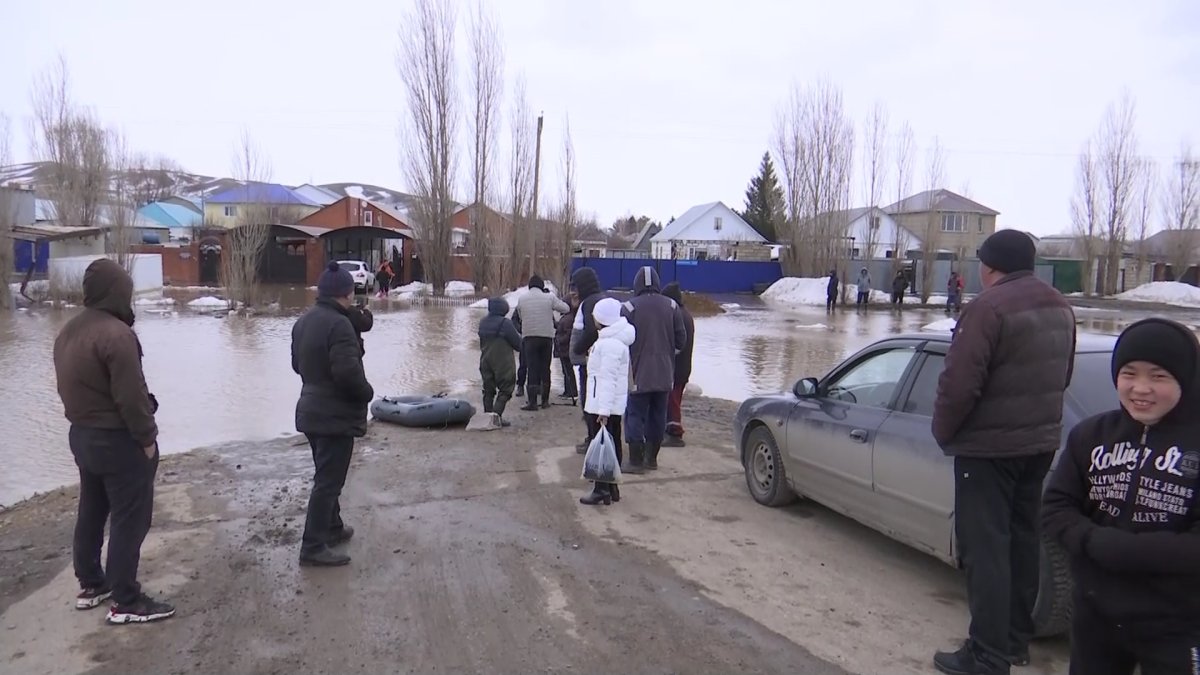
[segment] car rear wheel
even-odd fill
[[[1073,583],[1070,571],[1068,553],[1059,543],[1043,539],[1040,559],[1039,590],[1034,609],[1035,634],[1039,637],[1050,637],[1065,633],[1071,628]]]
[[[773,507],[783,506],[794,501],[797,497],[788,484],[785,469],[778,446],[768,428],[764,426],[759,426],[752,430],[747,439],[744,451],[744,469],[747,485],[753,498],[760,504]]]

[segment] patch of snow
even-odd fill
[[[414,294],[429,293],[432,289],[432,285],[421,282],[412,282],[402,286],[390,289],[389,293],[393,295],[410,294]]]
[[[365,199],[364,194],[363,187],[358,185],[349,185],[351,186],[346,186],[344,190],[347,196],[359,199]]]
[[[147,307],[152,306],[173,305],[176,303],[175,299],[166,297],[144,297],[138,299],[135,304],[139,306]]]
[[[798,329],[826,329],[829,327],[825,324],[821,323],[817,323],[813,324],[799,324],[795,326]]]
[[[930,323],[922,327],[922,331],[939,332],[947,332],[953,330],[956,326],[957,320],[953,318],[947,318]]]
[[[740,309],[741,305],[738,303],[723,303],[720,308],[727,310],[731,310]]]
[[[1189,307],[1200,307],[1200,288],[1177,282],[1151,282],[1114,296],[1116,299],[1129,301],[1158,303]]]
[[[475,294],[475,287],[473,283],[464,281],[454,280],[447,282],[444,293],[449,296],[466,296]]]
[[[508,303],[510,310],[515,309],[520,298],[530,290],[527,288],[519,288],[502,295],[503,299]],[[475,309],[487,309],[488,303],[488,298],[484,298],[473,303],[468,307]],[[557,298],[557,289],[547,280],[546,285]]]
[[[784,277],[773,284],[760,296],[766,300],[788,305],[825,306],[827,298],[828,277],[810,278]],[[858,289],[856,284],[845,284],[839,287],[839,299],[844,287],[848,303],[852,303],[856,300]],[[869,303],[890,303],[890,294],[879,290],[872,290],[869,297]]]
[[[1085,297],[1085,293],[1081,292],[1073,292],[1075,293],[1071,293],[1067,294],[1067,297]]]
[[[226,300],[210,296],[205,296],[193,300],[187,303],[188,308],[200,311],[210,311],[230,308],[230,303]]]

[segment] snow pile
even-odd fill
[[[799,324],[795,326],[798,329],[826,329],[829,327],[825,324],[821,323],[817,323],[813,324]]]
[[[408,294],[406,298],[400,299],[411,299],[412,295],[430,293],[432,290],[432,285],[421,282],[412,282],[402,286],[390,289],[389,294],[396,296],[400,296]]]
[[[136,300],[136,305],[144,307],[165,306],[174,305],[176,301],[172,298],[164,297],[143,297]]]
[[[1200,288],[1177,282],[1151,282],[1114,296],[1116,299],[1129,301],[1158,303],[1191,307],[1200,307]]]
[[[828,277],[810,278],[784,277],[770,286],[761,296],[766,300],[788,305],[802,305],[825,306],[827,299]],[[839,288],[839,302],[844,288],[848,303],[854,303],[857,297],[857,284],[847,284]],[[879,290],[872,290],[869,299],[870,303],[890,303],[890,294]]]
[[[519,288],[515,290],[507,293],[502,296],[505,301],[509,304],[510,310],[516,308],[518,302],[521,296],[528,292],[529,288]],[[488,298],[483,298],[469,305],[469,308],[478,309],[487,309],[488,303]],[[547,281],[546,284],[551,293],[558,297],[557,290],[551,282]]]
[[[475,294],[475,287],[473,283],[464,281],[454,280],[447,282],[444,293],[448,296],[467,296]]]
[[[738,303],[724,303],[720,306],[727,311],[731,311],[736,310],[741,308],[741,305]]]
[[[201,311],[212,311],[216,310],[229,309],[230,303],[226,300],[210,296],[205,296],[193,300],[187,303],[188,307],[194,310]]]
[[[939,332],[946,332],[951,331],[956,327],[957,321],[953,318],[942,319],[928,324],[922,327],[922,331]]]

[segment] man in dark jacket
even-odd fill
[[[481,350],[480,363],[484,412],[496,414],[496,421],[503,427],[510,426],[503,418],[507,403],[512,397],[515,379],[515,367],[514,352],[521,350],[522,337],[511,320],[507,316],[509,308],[507,301],[502,298],[490,298],[488,302],[488,315],[481,320],[478,329]]]
[[[827,311],[832,311],[836,305],[839,287],[839,281],[836,269],[834,269],[829,272],[827,287],[827,301],[826,305]]]
[[[676,356],[674,366],[674,386],[670,394],[668,404],[668,418],[663,445],[669,447],[684,447],[684,428],[682,424],[682,398],[690,377],[695,334],[694,318],[684,304],[680,285],[673,281],[664,288],[663,295],[673,300],[679,306],[685,326],[686,338],[684,346]]]
[[[302,389],[296,408],[296,429],[306,435],[312,451],[315,469],[300,554],[300,565],[335,566],[349,564],[350,557],[331,548],[349,540],[355,531],[342,522],[339,498],[347,476],[355,438],[366,435],[367,407],[375,394],[363,369],[362,352],[350,315],[355,286],[351,275],[332,261],[319,278],[317,303],[297,320],[293,328],[291,350],[293,370],[302,377]]]
[[[523,340],[522,345],[518,350],[518,363],[516,375],[515,397],[520,398],[525,397],[525,388],[528,372],[528,367]],[[519,309],[514,309],[512,315],[511,320],[518,333],[523,333],[523,320]]]
[[[1042,522],[1046,536],[1059,542],[1070,554],[1075,595],[1073,604],[1070,670],[1071,675],[1131,675],[1139,665],[1144,673],[1195,673],[1200,659],[1200,480],[1200,344],[1192,330],[1171,320],[1152,318],[1131,324],[1119,337],[1112,356],[1112,373],[1121,407],[1085,420],[1072,430],[1046,490]]]
[[[1036,249],[1030,236],[1015,230],[1002,230],[988,237],[979,249],[983,292],[962,311],[939,381],[932,423],[933,436],[947,455],[955,457],[956,543],[967,574],[968,600],[972,618],[968,640],[958,652],[936,654],[935,665],[946,673],[1009,673],[1009,664],[1028,662],[1028,644],[1034,632],[1032,613],[1038,590],[1040,541],[1037,528],[1043,482],[1061,440],[1061,418],[1064,392],[1071,379],[1075,344],[1074,312],[1059,292],[1033,275]]]
[[[902,270],[897,272],[892,282],[892,304],[898,308],[902,308],[904,302],[905,292],[909,283]]]
[[[676,355],[686,346],[687,336],[680,305],[661,294],[659,275],[653,267],[645,266],[637,272],[634,279],[634,297],[623,304],[623,312],[636,331],[635,341],[630,348],[632,385],[628,400],[625,420],[629,454],[628,473],[636,474],[657,469],[657,456],[665,436],[669,395],[675,385],[674,368]]]
[[[132,308],[133,282],[126,270],[107,258],[90,263],[83,277],[84,311],[68,321],[55,340],[53,354],[58,390],[70,426],[69,444],[80,474],[80,491],[73,545],[74,571],[82,589],[75,602],[78,609],[94,609],[110,597],[114,600],[105,619],[111,624],[140,623],[169,618],[176,612],[171,605],[154,600],[143,592],[137,580],[140,549],[152,523],[153,487],[159,458],[155,414],[158,402],[148,391],[142,368],[142,348],[132,328],[135,319]],[[100,565],[105,526],[111,517],[107,565]]]
[[[557,321],[553,349],[553,355],[559,361],[563,379],[563,391],[560,397],[568,399],[577,399],[579,391],[573,364],[571,359],[570,348],[571,334],[579,304],[577,296],[573,290],[568,300],[570,311],[562,314]]]
[[[572,283],[576,290],[579,303],[572,326],[571,343],[570,351],[573,364],[579,367],[579,383],[587,383],[588,373],[586,365],[588,353],[598,338],[599,331],[594,319],[593,308],[598,301],[609,296],[602,290],[596,270],[586,267],[581,267],[572,274]],[[586,453],[590,440],[598,430],[592,427],[594,417],[583,413],[586,431],[583,442],[577,445],[576,449],[579,454]],[[580,390],[582,410],[586,404],[588,389],[584,385]]]

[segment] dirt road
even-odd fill
[[[628,479],[619,505],[598,509],[579,505],[578,409],[566,407],[513,415],[514,428],[498,432],[416,431],[378,425],[360,442],[343,501],[343,515],[358,531],[348,548],[353,565],[335,570],[299,568],[296,561],[311,461],[303,439],[232,445],[166,459],[160,472],[155,526],[143,551],[142,576],[147,589],[175,601],[180,615],[162,625],[106,627],[100,610],[79,613],[71,608],[76,589],[69,562],[74,495],[70,488],[38,497],[0,515],[0,671],[21,673],[168,672],[530,673],[534,672],[729,673],[925,673],[932,650],[953,645],[965,628],[966,612],[959,573],[814,505],[772,511],[755,505],[747,495],[727,431],[734,404],[698,398],[686,405],[690,447],[664,450],[658,473]],[[1064,644],[1036,645],[1034,674],[1064,671]]]

